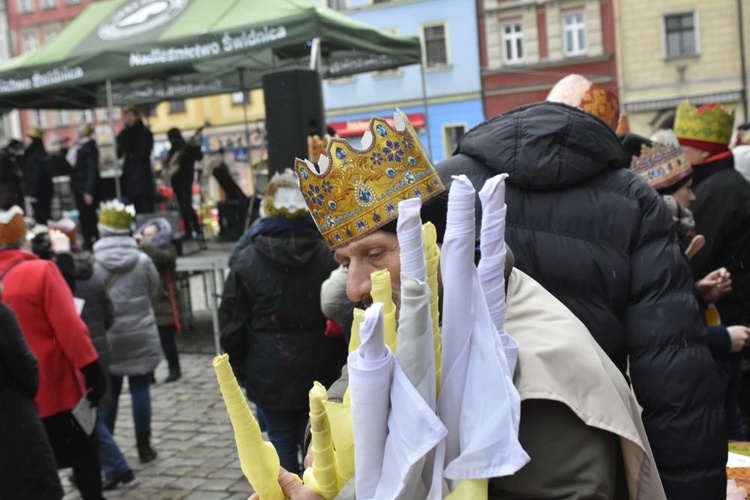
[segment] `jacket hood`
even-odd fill
[[[94,258],[90,253],[86,252],[82,252],[74,255],[75,267],[76,275],[76,279],[82,280],[86,280],[92,277],[93,273],[93,264]]]
[[[509,173],[508,183],[525,190],[555,190],[572,186],[595,176],[606,170],[628,168],[630,161],[615,133],[607,124],[595,116],[573,107],[553,102],[542,102],[517,108],[483,123],[468,132],[461,140],[456,152],[473,157],[497,173]]]
[[[129,236],[109,236],[101,239],[94,244],[94,257],[96,262],[109,272],[116,272],[120,273],[129,271],[135,266],[138,261],[141,252],[133,238]]]
[[[274,235],[259,234],[253,240],[253,245],[257,252],[266,257],[281,267],[285,267],[290,268],[304,266],[311,262],[319,250],[323,241],[317,230],[314,235],[307,231],[302,232],[290,232]]]
[[[151,241],[154,246],[161,247],[171,242],[172,236],[172,226],[166,218],[162,217],[158,217],[151,219],[137,229],[136,234],[143,234],[144,230],[149,226],[154,225],[158,228],[158,232]]]

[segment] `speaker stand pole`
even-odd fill
[[[248,96],[248,92],[245,86],[244,77],[242,68],[238,68],[242,96],[244,123],[245,139],[245,144],[247,151],[247,155],[249,175],[253,182],[253,187],[246,213],[243,226],[245,231],[248,229],[252,215],[255,200],[257,195],[256,191],[258,183],[257,180],[256,173],[254,172],[252,160],[250,156],[250,136],[248,110],[247,108],[248,104],[247,100]]]
[[[422,89],[422,94],[424,113],[424,122],[426,133],[428,151],[431,157],[433,156],[431,135],[431,131],[429,123],[429,114],[427,94],[425,73],[424,68],[424,64],[420,64],[421,83]]]

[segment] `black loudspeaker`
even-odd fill
[[[226,241],[235,241],[239,239],[244,232],[244,223],[246,215],[247,205],[235,200],[230,200],[217,203],[219,215],[220,239]]]
[[[282,171],[287,168],[293,168],[295,157],[306,158],[308,153],[307,138],[311,135],[323,135],[326,131],[322,92],[320,77],[316,71],[295,69],[265,74],[262,79],[265,103],[269,164],[269,174]]]

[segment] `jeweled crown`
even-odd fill
[[[632,159],[631,169],[649,183],[656,190],[665,189],[693,174],[691,165],[681,150],[669,145],[657,145],[650,148],[643,148],[641,155]]]
[[[440,193],[445,189],[435,169],[431,164],[416,131],[403,113],[397,109],[394,115],[394,127],[384,119],[373,116],[362,139],[362,149],[356,149],[342,138],[331,138],[317,166],[308,161],[297,159],[295,165],[300,180],[300,188],[315,222],[330,249],[335,249],[365,236],[397,218],[399,201],[411,198],[420,198],[423,202]]]
[[[684,101],[677,108],[674,125],[674,132],[678,138],[724,145],[728,145],[732,135],[735,116],[734,111],[729,111],[721,105],[711,104],[698,107],[691,105],[688,101]]]

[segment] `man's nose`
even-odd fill
[[[370,273],[369,267],[360,264],[350,263],[348,270],[346,288],[347,297],[351,302],[356,303],[360,302],[364,297],[369,295],[371,290]]]

